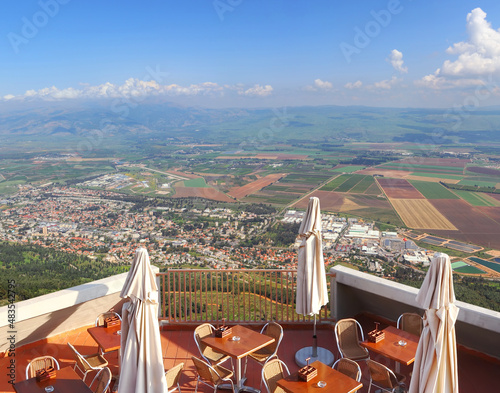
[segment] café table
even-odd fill
[[[78,375],[71,366],[68,366],[56,371],[56,377],[45,381],[37,382],[36,377],[31,378],[14,384],[14,388],[17,393],[44,393],[49,390],[44,389],[50,386],[54,388],[53,393],[92,393],[92,391],[82,380],[81,376]]]
[[[377,343],[366,341],[362,342],[361,345],[374,352],[382,355],[390,359],[395,361],[395,371],[400,373],[400,365],[402,364],[409,365],[414,362],[419,340],[418,336],[412,334],[392,326],[383,329],[385,334],[385,338]],[[400,345],[405,341],[406,345]]]
[[[219,352],[230,356],[236,360],[236,382],[235,389],[238,391],[242,390],[254,392],[259,392],[259,390],[244,385],[244,380],[241,375],[242,363],[242,359],[252,353],[274,342],[276,340],[271,337],[254,331],[246,327],[240,325],[232,326],[232,331],[230,335],[222,338],[211,336],[206,337],[201,340],[204,344],[209,346]],[[233,337],[240,337],[238,341],[233,340]]]
[[[332,368],[317,360],[309,365],[317,369],[317,376],[306,382],[299,379],[298,372],[293,373],[286,377],[277,381],[277,385],[288,393],[318,393],[322,391],[330,393],[351,393],[360,389],[363,385],[363,384]],[[319,381],[326,382],[325,386],[321,388],[317,385]]]

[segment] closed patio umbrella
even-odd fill
[[[155,275],[151,268],[148,252],[145,248],[138,248],[123,288],[119,296],[130,300],[123,305],[122,320],[122,336],[121,341],[122,355],[118,393],[163,393],[168,390],[164,373],[162,351],[158,320],[158,291],[155,279]]]
[[[411,393],[458,393],[458,380],[455,324],[459,310],[454,304],[455,299],[450,259],[447,254],[437,253],[432,260],[429,270],[419,291],[416,299],[418,304],[425,309],[424,326],[417,349],[409,391]]]
[[[296,312],[301,315],[308,316],[314,315],[313,347],[304,347],[296,353],[295,358],[298,365],[302,366],[306,364],[306,358],[311,357],[311,361],[320,360],[324,363],[331,365],[334,359],[332,353],[326,349],[317,347],[316,326],[316,314],[318,314],[322,306],[328,303],[328,295],[321,234],[321,223],[320,202],[317,197],[311,197],[309,201],[307,210],[299,230],[299,236],[302,240],[298,253],[297,283],[296,294]]]

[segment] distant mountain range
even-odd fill
[[[195,139],[199,142],[239,142],[272,134],[274,142],[305,141],[337,142],[344,141],[388,142],[408,142],[450,144],[465,143],[500,142],[500,107],[491,107],[474,110],[412,109],[328,106],[249,109],[234,108],[222,109],[208,109],[197,107],[184,107],[166,102],[136,101],[130,99],[83,102],[44,102],[38,101],[15,103],[3,102],[0,107],[0,139],[11,138],[17,141],[33,137],[62,138],[79,138],[99,130],[111,137],[156,138]]]

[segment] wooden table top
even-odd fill
[[[319,361],[316,361],[310,364],[310,365],[316,368],[318,372],[317,376],[307,382],[299,380],[297,372],[290,374],[289,376],[277,381],[277,385],[289,393],[318,393],[322,392],[335,393],[351,393],[360,389],[363,385],[363,384],[330,367]],[[320,389],[317,385],[318,380],[326,382],[326,386]]]
[[[56,378],[51,379],[41,382],[37,382],[35,377],[14,384],[14,388],[17,393],[45,393],[45,387],[50,386],[54,387],[53,393],[92,393],[92,390],[83,382],[81,377],[77,374],[71,366],[68,366],[56,371]]]
[[[361,343],[361,345],[374,352],[381,354],[390,359],[406,365],[408,365],[414,362],[418,344],[419,338],[418,336],[412,334],[396,328],[391,325],[383,330],[385,333],[385,338],[381,341],[377,343],[374,343],[366,341]],[[402,346],[398,344],[401,339],[407,342],[406,346]]]
[[[120,349],[121,345],[121,335],[116,332],[121,331],[121,323],[119,325],[107,328],[102,326],[97,327],[87,328],[88,332],[102,349],[106,352],[112,351]]]
[[[271,337],[252,330],[246,327],[240,325],[232,326],[232,333],[226,337],[222,338],[218,338],[211,336],[203,338],[202,342],[221,353],[228,355],[234,358],[240,359],[259,349],[264,347],[275,341],[275,339]],[[240,336],[240,341],[233,341],[232,336]]]

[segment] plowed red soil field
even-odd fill
[[[264,177],[249,183],[241,187],[234,187],[227,193],[231,196],[237,199],[241,199],[248,195],[252,194],[273,183],[284,176],[286,174],[271,174]]]
[[[500,208],[496,207],[474,207],[462,200],[434,200],[429,200],[459,231],[433,231],[436,235],[449,236],[458,240],[468,242],[490,248],[500,248]]]
[[[206,187],[175,187],[175,195],[173,195],[173,198],[178,198],[195,197],[204,198],[217,201],[228,202],[234,202],[234,200],[223,193],[219,191],[212,188]]]
[[[377,178],[377,181],[382,188],[385,193],[389,198],[396,199],[425,199],[421,193],[410,184],[407,180],[403,179]]]

